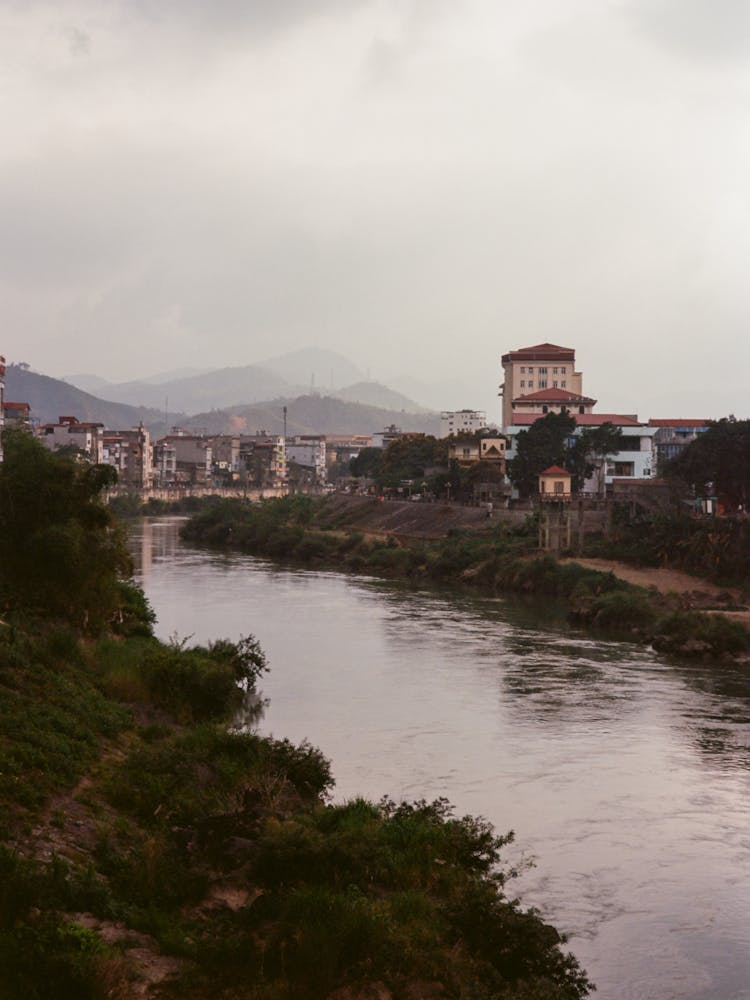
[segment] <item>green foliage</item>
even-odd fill
[[[573,475],[572,488],[574,492],[581,491],[584,483],[607,457],[620,449],[622,437],[621,431],[609,422],[597,428],[586,428],[577,432],[575,417],[568,412],[550,413],[535,421],[528,430],[522,431],[517,435],[516,456],[508,462],[508,474],[523,497],[538,493],[538,476],[547,468],[554,465],[562,466]]]
[[[683,513],[642,514],[631,521],[624,511],[616,518],[609,538],[601,538],[587,543],[587,553],[647,566],[670,566],[723,584],[744,586],[747,580],[750,563],[750,522],[725,518],[695,518]]]
[[[115,473],[111,467],[80,464],[74,458],[50,452],[23,431],[8,431],[3,435],[5,458],[0,468],[0,606],[43,612],[47,617],[63,618],[94,632],[103,629],[116,614],[120,596],[119,579],[130,574],[131,567],[123,533],[99,498],[104,488],[114,482]]]
[[[748,651],[750,647],[750,633],[740,622],[734,621],[720,614],[686,613],[682,612],[671,615],[659,622],[653,644],[660,651],[690,657],[704,658],[721,656],[725,654],[733,656]]]
[[[98,755],[101,741],[115,736],[128,722],[128,713],[101,694],[98,675],[84,664],[78,640],[68,629],[52,628],[34,639],[14,628],[0,626],[0,804],[7,809],[35,809],[55,788],[71,786]]]
[[[681,479],[700,493],[705,491],[708,483],[712,483],[712,492],[722,497],[734,508],[741,503],[746,510],[750,497],[750,420],[737,420],[731,416],[713,423],[668,464],[666,475]]]
[[[538,493],[538,477],[541,472],[553,465],[557,465],[565,468],[568,457],[568,443],[575,433],[576,425],[574,417],[566,412],[560,413],[551,412],[535,421],[528,430],[520,431],[516,440],[516,454],[507,464],[509,476],[523,497]]]

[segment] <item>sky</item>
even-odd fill
[[[244,365],[310,345],[340,351],[380,381],[461,382],[462,398],[446,390],[445,405],[496,409],[501,354],[545,340],[575,348],[585,392],[599,400],[598,410],[661,417],[749,416],[750,306],[746,273],[750,252],[750,3],[740,0],[242,0],[0,0],[0,353],[50,375],[90,372],[117,381],[177,368]]]

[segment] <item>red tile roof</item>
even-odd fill
[[[586,403],[595,404],[596,400],[569,391],[565,389],[555,388],[546,388],[514,398],[513,402],[542,401],[556,400],[568,402],[573,401],[581,403]]]
[[[630,427],[646,426],[635,417],[630,415],[606,414],[584,414],[570,413],[579,426],[599,426],[605,423],[611,423],[617,426]],[[544,418],[545,414],[530,412],[532,413],[513,413],[513,426],[527,426],[533,424],[536,420]]]
[[[537,360],[566,361],[575,362],[575,353],[573,349],[545,342],[545,343],[512,351],[502,356],[502,363],[518,360]]]
[[[5,409],[9,409],[16,410],[24,412],[30,412],[30,404],[23,402],[18,402],[4,401],[3,405]]]
[[[660,427],[703,427],[708,425],[711,421],[703,419],[693,419],[679,418],[673,419],[649,419],[649,426]]]
[[[571,473],[557,465],[553,465],[547,469],[542,472],[540,475],[571,476]]]

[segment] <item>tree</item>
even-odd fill
[[[70,456],[53,453],[23,431],[11,430],[3,435],[5,458],[0,468],[0,607],[29,610],[64,619],[94,631],[116,616],[121,599],[121,580],[129,576],[132,568],[123,531],[101,499],[102,490],[116,481],[116,472],[111,466],[83,464]]]
[[[606,461],[607,457],[619,451],[622,445],[622,431],[611,423],[607,422],[596,428],[585,428],[577,435],[573,444],[569,447],[566,467],[573,475],[572,487],[574,492],[581,491],[586,480],[598,469],[602,469]],[[603,481],[599,491],[603,492]]]
[[[566,412],[557,413],[551,412],[536,420],[527,431],[522,431],[517,435],[516,454],[507,464],[509,478],[516,486],[523,497],[538,493],[538,476],[547,468],[553,465],[566,466],[569,456],[569,442],[575,434],[576,424],[574,417]]]
[[[710,482],[713,491],[734,507],[741,504],[745,510],[750,500],[750,420],[737,420],[731,416],[713,423],[708,430],[701,434],[667,465],[666,473],[669,477],[678,478],[699,492],[705,491]]]

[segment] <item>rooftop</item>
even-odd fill
[[[502,364],[512,361],[542,361],[546,360],[555,361],[569,361],[575,363],[575,353],[574,349],[546,342],[512,351],[502,356]]]
[[[577,424],[581,426],[600,426],[605,423],[610,423],[622,427],[641,427],[646,426],[633,415],[611,414],[583,414],[571,413],[570,416],[574,418]],[[545,414],[531,412],[529,413],[513,413],[513,426],[529,426],[539,419],[543,418]]]
[[[561,476],[571,476],[571,473],[559,466],[553,465],[540,474],[544,476],[548,475]]]
[[[597,401],[591,398],[571,392],[565,389],[555,388],[546,388],[514,398],[513,402],[554,401],[574,402],[594,405]]]

